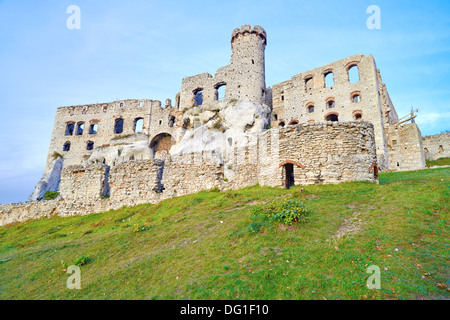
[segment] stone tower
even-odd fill
[[[232,52],[231,61],[232,74],[234,75],[234,81],[229,82],[230,99],[247,98],[254,102],[263,103],[266,88],[265,83],[265,47],[267,42],[265,30],[262,27],[255,25],[252,29],[250,25],[245,25],[240,28],[237,28],[233,31],[231,41]]]

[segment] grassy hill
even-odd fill
[[[0,299],[445,299],[449,299],[449,201],[450,167],[417,171],[380,174],[380,185],[362,182],[294,187],[289,190],[256,186],[222,193],[210,191],[167,200],[156,205],[148,204],[80,217],[42,219],[0,228]],[[255,210],[277,199],[292,199],[303,202],[309,212],[309,220],[305,223],[283,224],[258,220],[252,217]],[[81,265],[81,290],[68,290],[65,284],[69,275],[63,271],[74,263]],[[381,290],[369,290],[365,284],[370,275],[366,270],[372,264],[381,268]]]

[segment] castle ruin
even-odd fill
[[[235,189],[256,184],[275,187],[354,181],[367,181],[378,183],[378,171],[419,169],[425,167],[425,157],[420,130],[415,123],[401,123],[372,56],[355,55],[319,68],[297,74],[287,81],[266,88],[265,78],[265,48],[267,44],[266,30],[259,26],[246,25],[232,31],[231,44],[232,52],[230,63],[216,71],[214,75],[203,73],[183,79],[180,92],[176,94],[174,101],[168,99],[163,103],[151,99],[135,100],[131,99],[105,103],[63,107],[57,109],[44,176],[30,197],[31,202],[0,207],[0,225],[55,214],[62,216],[99,212],[142,203],[156,203],[164,199],[214,188],[221,190]],[[56,200],[42,201],[47,191],[58,191],[60,195]]]

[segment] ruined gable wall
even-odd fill
[[[440,158],[450,157],[450,132],[445,132],[440,134],[428,136],[422,138],[422,142],[425,154],[426,160],[436,160]]]
[[[47,167],[53,160],[52,154],[56,152],[64,156],[64,162],[65,166],[84,164],[94,150],[87,150],[87,142],[90,141],[94,142],[94,149],[103,145],[109,145],[112,139],[118,136],[114,132],[115,119],[120,118],[124,118],[124,123],[122,136],[134,133],[134,120],[139,117],[144,119],[143,133],[148,134],[150,122],[150,114],[153,101],[149,100],[123,100],[115,102],[90,105],[66,107],[61,107],[57,109],[47,162]],[[75,122],[75,127],[73,135],[65,136],[67,122]],[[84,130],[82,135],[76,135],[76,124],[79,122],[84,122]],[[89,126],[94,123],[98,123],[98,130],[97,134],[89,134]],[[66,141],[71,142],[70,151],[63,151],[63,146]],[[142,101],[142,106],[138,105]]]
[[[372,56],[355,55],[294,76],[292,79],[273,86],[273,102],[272,127],[278,127],[281,121],[288,125],[292,120],[296,120],[300,123],[323,122],[329,113],[336,113],[341,121],[355,121],[355,114],[360,113],[363,119],[372,122],[374,126],[378,160],[380,168],[385,169],[387,165],[387,152],[385,140],[384,124],[382,116],[382,106],[380,98],[380,92],[381,85],[378,81],[375,62]],[[349,83],[348,67],[356,63],[359,71],[359,81],[355,83]],[[324,76],[329,71],[333,71],[334,85],[326,88]],[[353,102],[351,93],[360,93],[361,102]],[[335,103],[335,108],[329,108],[326,102],[332,98]],[[312,83],[307,89],[306,79],[312,77]],[[307,107],[314,104],[314,112],[309,113]],[[276,115],[279,121],[274,121]]]
[[[390,170],[394,171],[415,170],[425,168],[425,156],[423,150],[421,135],[419,128],[414,122],[409,124],[397,125],[390,125],[387,129],[387,133],[388,137],[387,142],[389,153],[389,166]]]

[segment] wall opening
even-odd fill
[[[194,104],[198,106],[202,105],[203,101],[203,89],[196,89],[194,92]]]
[[[225,99],[225,94],[226,84],[222,83],[217,85],[216,85],[215,89],[216,89],[215,95],[215,99],[219,101]]]
[[[293,120],[288,124],[291,125],[298,125],[299,123],[299,121],[297,120]]]
[[[71,144],[70,142],[65,142],[63,146],[63,151],[66,152],[70,150]]]
[[[289,163],[283,166],[284,176],[284,187],[287,189],[291,188],[290,187],[295,185],[294,172],[294,165]]]
[[[134,122],[134,132],[137,133],[142,133],[143,131],[143,126],[144,122],[143,118],[136,118]]]
[[[439,148],[439,152],[444,152],[444,150],[443,145],[440,145]]]
[[[337,122],[338,120],[338,115],[333,113],[328,115],[325,118],[326,121]]]
[[[86,150],[90,151],[94,149],[94,142],[90,141],[87,142]]]
[[[97,134],[98,130],[98,124],[91,124],[89,128],[89,134],[93,135]]]
[[[83,135],[84,127],[84,122],[78,122],[77,125],[76,135]]]
[[[351,65],[348,70],[349,82],[351,83],[355,83],[359,82],[360,78],[359,77],[359,69],[357,65]]]
[[[75,123],[67,123],[66,128],[65,134],[66,136],[73,135],[75,125],[73,124]]]
[[[328,99],[327,102],[327,108],[334,108],[335,106],[335,101],[332,99]]]
[[[356,93],[352,95],[352,102],[355,103],[360,103],[361,101],[360,95],[357,93]]]
[[[169,120],[169,123],[168,124],[171,129],[174,125],[175,123],[175,117],[173,116],[171,116]]]
[[[360,113],[355,113],[354,115],[354,119],[357,120],[362,120],[362,114]]]
[[[305,78],[305,91],[307,92],[313,89],[313,77],[307,77],[309,78]]]
[[[330,87],[334,86],[334,76],[333,72],[329,71],[324,74],[324,77],[325,87]]]
[[[280,127],[284,127],[285,126],[285,122],[281,121],[283,122],[281,122],[277,125]]]
[[[124,120],[120,118],[115,120],[114,132],[115,134],[119,134],[123,132],[123,124]]]
[[[308,113],[313,113],[314,111],[314,105],[310,105],[307,107]]]
[[[154,155],[154,159],[160,159],[165,160],[165,159],[169,154],[169,152],[172,146],[175,142],[173,140],[172,136],[168,133],[161,133],[157,135],[151,140],[150,147],[153,151]]]

